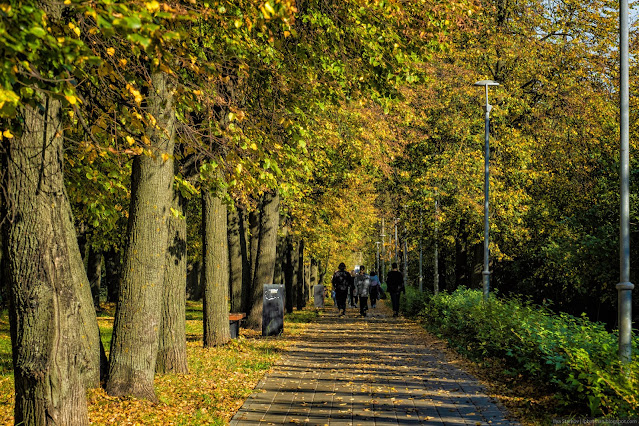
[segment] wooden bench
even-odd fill
[[[242,319],[246,318],[246,313],[229,313],[229,325],[230,337],[235,340],[239,335],[239,329],[240,323]]]

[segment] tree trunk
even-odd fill
[[[177,217],[170,215],[168,221],[168,249],[166,253],[166,265],[164,280],[158,352],[155,371],[160,373],[188,374],[188,369],[186,347],[186,332],[185,328],[186,312],[187,232],[186,220],[182,217]],[[185,208],[185,200],[178,191],[173,191],[173,208],[180,216],[184,216]]]
[[[8,307],[9,294],[9,290],[8,279],[6,278],[5,271],[6,266],[4,261],[7,259],[3,256],[4,250],[3,235],[1,227],[0,229],[0,309],[4,309]],[[0,225],[5,217],[3,214],[2,196],[0,196]],[[4,182],[3,181],[2,173],[0,170],[0,183]]]
[[[229,209],[227,218],[228,222],[229,265],[230,279],[230,308],[231,312],[245,312],[247,299],[246,295],[250,288],[250,269],[247,250],[247,243],[244,222],[244,213],[238,206],[233,210]]]
[[[140,155],[134,159],[132,174],[132,190],[129,214],[128,240],[114,323],[107,393],[112,396],[131,396],[156,401],[154,386],[154,377],[157,354],[167,245],[168,240],[167,219],[170,213],[173,172],[174,125],[175,119],[171,89],[166,74],[154,73],[152,79],[154,93],[148,99],[151,114],[156,118],[159,129],[153,128],[147,132],[155,150],[152,156]],[[169,154],[168,161],[162,157]]]
[[[120,255],[115,248],[111,248],[104,253],[105,277],[107,289],[107,302],[112,303],[117,303],[118,297],[118,293],[121,269],[120,265],[121,263]]]
[[[204,289],[204,299],[203,318],[204,330],[203,343],[205,348],[226,344],[230,340],[229,319],[228,315],[229,311],[227,299],[229,292],[229,269],[227,223],[227,209],[219,197],[214,197],[209,190],[202,189],[202,206],[203,262],[202,281]]]
[[[82,263],[63,180],[63,141],[60,117],[61,111],[60,103],[42,94],[42,110],[27,106],[23,111],[24,125],[22,137],[4,140],[5,152],[2,163],[3,206],[6,214],[3,224],[3,238],[7,272],[10,286],[10,320],[14,370],[15,402],[15,424],[42,425],[52,424],[85,425],[88,421],[84,371],[99,368],[99,351],[96,365],[86,352],[85,340],[95,340],[86,330],[98,331],[94,311],[92,324],[83,324],[84,319],[80,284],[90,291]],[[60,11],[47,9],[50,20],[60,17]]]
[[[257,260],[259,247],[260,233],[260,227],[261,209],[264,209],[261,200],[257,207],[249,213],[249,255],[251,290],[252,292],[253,282],[256,272]],[[252,303],[252,294],[248,299],[248,309],[250,310]]]
[[[465,239],[456,238],[455,243],[455,284],[456,288],[463,285],[468,287],[467,266],[468,260],[467,243]]]
[[[202,266],[200,261],[197,261],[191,265],[190,268],[187,265],[187,296],[189,300],[197,301],[202,299],[203,295],[203,291],[201,283]]]
[[[259,239],[258,246],[253,259],[255,273],[252,280],[251,305],[247,321],[247,326],[256,329],[262,329],[263,287],[264,284],[272,284],[275,269],[277,238],[277,232],[279,225],[279,195],[276,191],[275,193],[265,193],[262,197],[259,220]]]
[[[309,280],[310,294],[315,294],[313,292],[314,286],[318,284],[319,271],[318,266],[319,268],[318,262],[313,256],[310,260],[309,275]]]
[[[285,306],[287,314],[293,312],[295,290],[297,287],[296,283],[297,279],[297,275],[296,266],[298,255],[294,241],[292,236],[289,234],[286,239],[287,243],[286,248],[286,263],[284,271],[285,293]]]
[[[305,283],[304,253],[304,240],[301,240],[298,246],[297,276],[296,302],[296,306],[298,310],[302,310],[305,306],[305,300],[304,293],[306,284]]]
[[[287,242],[288,226],[281,226],[281,234],[282,235],[278,234],[277,239],[276,252],[276,256],[275,269],[273,281],[274,284],[284,284],[284,273],[286,261],[286,248]],[[280,223],[282,220],[280,218]]]
[[[304,268],[305,283],[304,288],[304,305],[310,301],[311,287],[312,283],[311,282],[311,263],[312,259],[309,260],[309,261],[305,263]]]
[[[326,275],[327,271],[328,260],[328,256],[327,255],[327,260],[326,262],[318,261],[318,266],[319,274],[318,281],[319,285],[324,283],[324,279]],[[379,275],[379,271],[375,271],[378,273]]]
[[[102,254],[101,250],[97,249],[90,245],[87,263],[87,274],[92,294],[93,304],[96,309],[100,307],[100,293],[102,269]]]

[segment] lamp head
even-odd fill
[[[485,94],[486,102],[485,109],[487,114],[491,111],[491,106],[488,101],[488,87],[491,86],[499,86],[499,83],[496,82],[492,80],[482,80],[475,83],[473,84],[476,86],[484,86],[485,88]]]
[[[476,86],[498,86],[499,84],[499,83],[492,80],[482,80],[475,83],[473,84]]]

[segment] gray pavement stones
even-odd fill
[[[417,425],[516,425],[516,421],[509,419],[506,410],[487,396],[482,386],[471,375],[449,363],[440,349],[426,346],[419,337],[423,331],[415,324],[402,318],[393,318],[386,307],[378,305],[373,314],[364,318],[359,316],[356,309],[349,309],[345,317],[338,317],[336,309],[324,308],[320,316],[305,332],[297,344],[287,351],[271,373],[265,376],[230,422],[231,426],[289,424],[345,426],[366,425],[378,426]]]

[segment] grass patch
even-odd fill
[[[206,349],[202,348],[202,303],[188,301],[186,311],[187,351],[189,370],[188,375],[156,375],[155,384],[159,403],[155,404],[140,399],[109,397],[101,388],[88,391],[89,421],[95,425],[107,425],[164,424],[187,425],[197,424],[218,425],[226,424],[251,393],[256,384],[280,357],[284,350],[294,344],[294,340],[318,314],[313,310],[296,311],[285,316],[284,332],[283,336],[263,338],[257,330],[240,329],[240,337],[221,347]],[[13,424],[13,412],[14,396],[10,336],[6,310],[0,313],[0,358],[6,366],[0,373],[0,424]],[[98,317],[101,338],[108,353],[110,347],[115,305],[106,304],[101,307]]]

